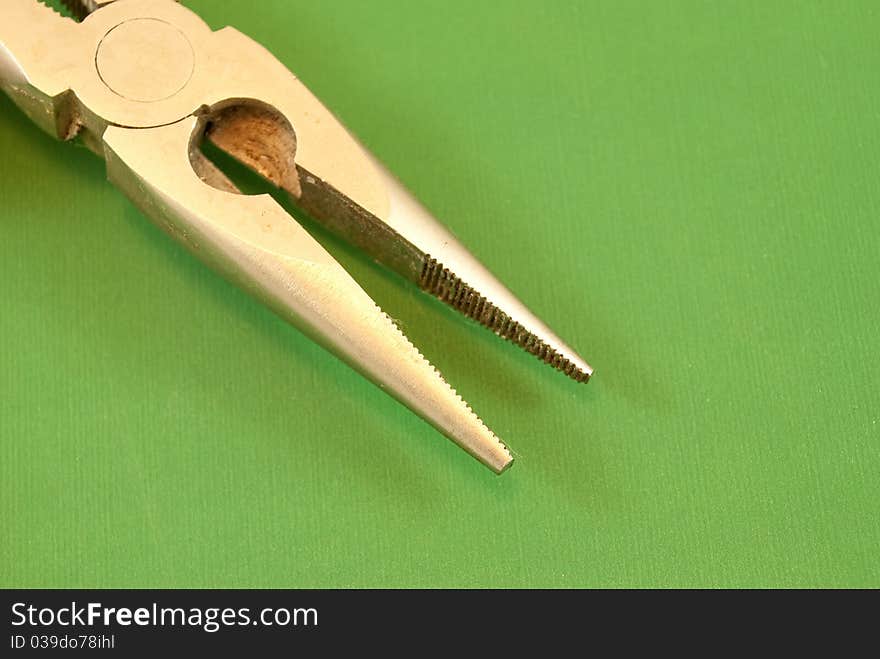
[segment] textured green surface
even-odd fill
[[[518,464],[496,478],[406,410],[191,258],[151,225],[104,180],[103,163],[85,150],[53,142],[28,123],[4,96],[0,105],[0,586],[880,586],[880,160],[880,8],[875,1],[553,2],[469,0],[227,3],[187,1],[215,27],[230,23],[263,42],[303,78],[500,277],[595,365],[597,378],[578,386],[442,307],[332,240],[321,238],[518,455]]]

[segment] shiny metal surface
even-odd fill
[[[33,0],[6,0],[0,35],[0,86],[40,127],[59,139],[80,138],[107,161],[109,178],[156,223],[205,262],[265,302],[268,306],[386,390],[497,473],[511,465],[512,455],[338,263],[269,196],[246,196],[198,150],[204,137],[293,196],[295,202],[323,224],[407,279],[578,381],[587,381],[593,370],[520,302],[375,160],[299,80],[261,46],[230,27],[214,32],[191,11],[171,0],[71,0],[66,3],[83,22],[69,20]]]

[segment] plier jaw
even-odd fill
[[[0,85],[43,128],[62,140],[79,136],[107,161],[108,178],[156,223],[206,263],[266,303],[272,309],[390,393],[498,474],[511,464],[513,456],[344,269],[269,195],[247,196],[200,151],[205,138],[291,195],[295,203],[318,221],[398,274],[578,381],[586,382],[593,370],[487,270],[461,243],[426,210],[345,128],[297,78],[260,45],[230,27],[214,32],[197,15],[172,0],[69,0],[81,23],[62,18],[34,0],[6,0],[6,23],[0,30]]]

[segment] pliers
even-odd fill
[[[243,195],[229,177],[201,149],[205,139],[291,196],[297,207],[389,269],[577,381],[587,382],[593,369],[521,303],[369,153],[295,76],[264,48],[231,27],[213,31],[194,13],[174,0],[63,0],[79,23],[34,0],[3,0],[0,28],[0,86],[39,127],[60,140],[78,140],[106,160],[108,178],[152,220],[204,262],[267,304],[270,308],[388,392],[498,474],[513,462],[509,451],[335,259],[269,195]]]

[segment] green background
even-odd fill
[[[21,587],[880,586],[880,215],[880,4],[854,1],[476,1],[190,2],[214,28],[231,23],[275,52],[514,290],[597,368],[593,383],[579,386],[435,302],[333,239],[320,238],[515,452],[519,462],[501,478],[494,476],[397,403],[205,268],[153,227],[104,178],[104,164],[86,150],[54,142],[31,125],[4,96],[0,102],[0,585]]]

